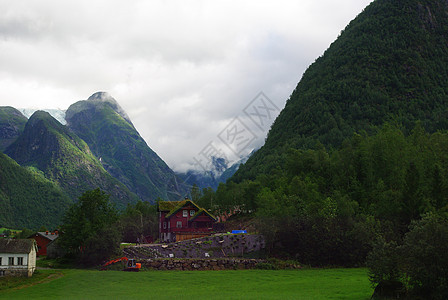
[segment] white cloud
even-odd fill
[[[122,0],[66,1],[49,0],[33,1],[0,0],[0,104],[18,107],[65,108],[76,101],[87,98],[96,91],[108,91],[128,113],[136,127],[149,145],[174,169],[185,169],[192,160],[209,142],[213,140],[233,118],[243,115],[242,110],[261,90],[281,109],[306,68],[324,51],[340,32],[371,0],[237,1],[200,1],[126,1]],[[254,145],[261,145],[264,139],[264,132],[256,132],[258,139]]]

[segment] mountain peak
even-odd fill
[[[151,150],[136,130],[127,116],[115,100],[107,92],[97,92],[84,101],[80,101],[70,106],[66,113],[67,127],[75,133],[88,144],[91,150],[96,156],[101,158],[102,165],[110,174],[122,182],[130,189],[134,191],[143,201],[153,201],[158,197],[171,200],[176,199],[178,195],[182,195],[183,190],[178,188],[175,174],[157,154]]]
[[[115,99],[107,92],[100,91],[93,94],[86,100],[89,101],[95,101],[108,102],[117,103]]]
[[[36,111],[31,115],[30,119],[41,118],[49,118],[52,116],[47,112],[42,110],[38,110]]]
[[[51,122],[52,126],[54,126],[58,127],[62,125],[53,117],[47,112],[42,110],[37,110],[31,115],[28,121],[27,126],[33,126],[38,122],[44,120],[48,121],[46,122]]]
[[[74,113],[91,108],[98,107],[104,107],[104,105],[108,105],[134,128],[134,127],[129,117],[122,107],[118,103],[108,92],[100,91],[93,94],[85,101],[80,101],[70,106],[66,113],[66,120],[70,119]]]

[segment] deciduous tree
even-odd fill
[[[99,189],[87,191],[80,197],[78,202],[74,203],[68,210],[63,218],[62,235],[59,242],[62,247],[82,264],[92,265],[99,264],[117,251],[121,239],[121,235],[117,225],[118,217],[118,212],[109,200],[109,195]]]

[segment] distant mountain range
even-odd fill
[[[230,165],[225,158],[220,158],[212,157],[211,169],[206,171],[204,170],[190,170],[186,172],[182,173],[176,173],[177,176],[182,180],[182,184],[191,189],[191,187],[195,185],[201,189],[208,188],[216,189],[220,183],[224,183],[237,171],[241,164],[245,163],[252,153],[251,154]]]
[[[36,111],[26,123],[24,130],[14,143],[11,144],[4,152],[22,166],[32,167],[42,172],[47,179],[58,184],[66,193],[70,198],[75,199],[80,196],[84,191],[98,187],[110,193],[113,201],[119,206],[123,207],[128,203],[136,202],[138,198],[127,189],[123,184],[113,177],[104,169],[99,161],[92,153],[87,144],[68,128],[60,123],[46,112],[40,111]]]
[[[240,162],[229,167],[223,158],[215,158],[212,170],[205,172],[190,171],[184,174],[176,174],[169,167],[147,144],[139,134],[128,116],[115,99],[105,92],[97,92],[86,100],[76,102],[65,111],[57,109],[40,110],[23,108],[19,110],[11,107],[0,107],[0,146],[2,163],[0,173],[0,225],[12,227],[34,227],[56,225],[60,222],[63,210],[85,191],[99,187],[111,195],[111,199],[119,208],[123,208],[129,203],[134,203],[139,200],[153,202],[158,198],[166,200],[177,200],[187,195],[193,185],[203,188],[210,187],[214,189],[232,175],[238,167]]]
[[[85,191],[99,187],[111,195],[111,199],[120,209],[139,200],[154,202],[158,198],[166,200],[177,200],[188,194],[189,188],[147,144],[138,133],[127,114],[109,94],[99,91],[86,100],[76,102],[65,111],[56,109],[44,111],[32,109],[17,109],[10,107],[0,107],[0,150],[7,155],[1,154],[0,177],[0,225],[12,227],[29,227],[57,225],[61,221],[62,211]],[[203,181],[199,184],[204,188]]]

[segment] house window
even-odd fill
[[[8,264],[10,265],[14,265],[14,257],[9,257],[8,260]]]
[[[187,217],[188,215],[188,211],[187,210],[183,210],[183,217]]]
[[[23,265],[23,257],[18,257],[17,260],[17,265]]]
[[[2,257],[0,257],[0,267],[2,264]]]
[[[163,222],[163,229],[166,229],[167,227],[167,223],[165,222]]]
[[[194,216],[195,212],[195,210],[190,210],[190,216]]]
[[[177,221],[176,227],[178,228],[182,228],[182,222],[181,221]]]

